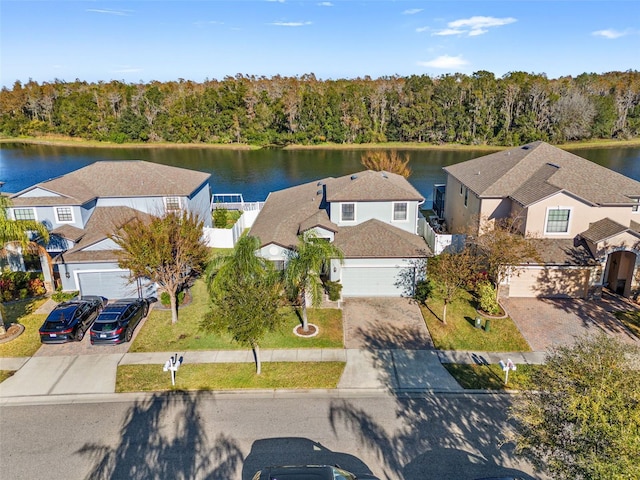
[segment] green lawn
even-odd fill
[[[14,371],[4,370],[0,370],[0,383],[2,382],[14,374]]]
[[[154,308],[138,334],[129,352],[139,352],[197,350],[231,350],[247,348],[232,341],[229,336],[205,333],[199,329],[199,323],[209,309],[208,297],[204,281],[198,280],[192,289],[192,303],[179,309],[179,319],[176,325],[171,325],[171,312],[167,309]],[[343,348],[342,318],[341,311],[337,309],[309,309],[309,322],[319,326],[319,333],[316,337],[302,338],[293,335],[293,328],[301,323],[293,307],[285,309],[286,319],[284,327],[276,332],[268,333],[260,343],[260,347],[264,349],[289,348]]]
[[[21,323],[25,328],[24,332],[17,338],[8,342],[0,344],[0,357],[12,357],[31,356],[40,348],[41,344],[38,331],[46,318],[46,314],[38,314],[32,313],[44,303],[46,299],[38,298],[40,299],[28,299],[11,302],[4,304],[6,317],[5,318],[6,323]]]
[[[636,337],[640,338],[640,311],[619,311],[614,314]]]
[[[115,392],[185,390],[222,390],[245,389],[335,389],[345,366],[343,362],[270,362],[262,364],[262,374],[256,375],[254,363],[214,364],[183,364],[176,373],[176,385],[172,386],[170,372],[164,372],[160,365],[126,365],[118,367]]]
[[[442,350],[512,351],[530,351],[531,349],[513,322],[510,318],[490,319],[490,326],[489,330],[475,328],[475,319],[478,315],[472,303],[472,297],[469,295],[464,298],[455,301],[448,305],[447,310],[446,325],[442,322],[443,302],[438,298],[428,299],[427,306],[421,305],[422,313],[436,348]],[[483,316],[482,324],[484,328],[486,320]]]
[[[469,389],[503,390],[507,389],[524,390],[532,388],[530,381],[530,374],[541,366],[529,364],[517,365],[516,371],[510,371],[507,385],[504,384],[505,374],[497,364],[484,365],[450,364],[442,364],[463,388]]]

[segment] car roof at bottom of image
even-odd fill
[[[278,480],[334,480],[333,471],[332,467],[325,465],[294,465],[290,466],[274,466],[263,469],[263,475],[259,479]],[[265,472],[268,476],[264,476]]]

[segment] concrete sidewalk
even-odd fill
[[[389,392],[407,392],[426,391],[462,392],[463,390],[441,364],[446,363],[467,363],[486,364],[511,359],[516,363],[543,363],[545,352],[473,352],[422,350],[307,349],[285,349],[281,350],[261,350],[261,358],[263,362],[345,361],[346,366],[337,388],[352,391]],[[0,358],[0,370],[15,370],[15,374],[0,384],[0,398],[61,396],[95,394],[114,394],[116,372],[119,365],[131,365],[154,364],[160,368],[175,353],[186,363],[250,363],[254,361],[252,352],[248,350],[229,351],[195,351],[144,353],[123,353],[42,357]]]

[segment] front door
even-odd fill
[[[629,251],[617,251],[608,255],[607,264],[605,271],[605,286],[612,292],[625,297],[629,297],[631,293],[633,274],[636,262],[636,254]]]

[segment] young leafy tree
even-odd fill
[[[49,233],[44,224],[33,220],[13,220],[8,217],[8,208],[11,204],[10,200],[4,195],[0,195],[0,255],[4,256],[7,252],[6,247],[10,245],[21,247],[22,251],[34,252],[40,255],[45,255],[48,261],[49,270],[52,270],[50,257],[44,246],[49,242]],[[6,333],[2,310],[0,310],[0,334]],[[33,240],[29,235],[33,231],[37,237]]]
[[[111,237],[121,249],[118,253],[119,264],[121,268],[129,269],[133,278],[145,277],[158,284],[162,290],[169,294],[173,324],[178,321],[177,293],[192,284],[193,280],[201,273],[209,255],[209,250],[202,240],[203,222],[190,212],[167,212],[160,216],[146,220],[136,218],[122,226],[118,232]]]
[[[362,156],[361,163],[366,169],[377,171],[384,171],[397,174],[407,178],[411,175],[412,171],[408,164],[410,159],[406,153],[403,160],[397,151],[393,150],[389,151],[383,150],[366,151]]]
[[[299,241],[296,250],[292,252],[285,269],[285,282],[289,290],[300,299],[302,309],[303,331],[308,332],[307,297],[309,295],[312,306],[316,307],[321,304],[323,288],[321,277],[323,270],[329,263],[331,259],[343,260],[343,252],[336,246],[325,239],[319,238],[313,231],[308,231],[298,236]]]
[[[232,254],[215,258],[208,268],[208,285],[210,294],[212,309],[201,322],[200,326],[205,331],[219,333],[227,331],[236,342],[253,349],[257,374],[261,374],[261,363],[259,343],[267,331],[274,331],[282,325],[284,318],[279,310],[282,288],[278,272],[276,272],[271,263],[256,255],[261,243],[257,237],[243,236],[238,241]]]
[[[526,457],[540,470],[548,470],[554,478],[606,480],[640,478],[640,371],[631,364],[640,358],[640,349],[603,334],[593,338],[582,338],[572,346],[556,347],[548,353],[546,363],[532,373],[531,384],[534,389],[516,397],[509,416],[515,421],[515,433],[508,439],[515,441],[517,453]]]
[[[477,260],[469,248],[465,248],[459,253],[445,251],[437,256],[429,259],[427,266],[427,278],[432,280],[435,289],[441,296],[443,300],[443,307],[442,322],[446,325],[447,306],[463,294],[473,278],[477,268]]]

